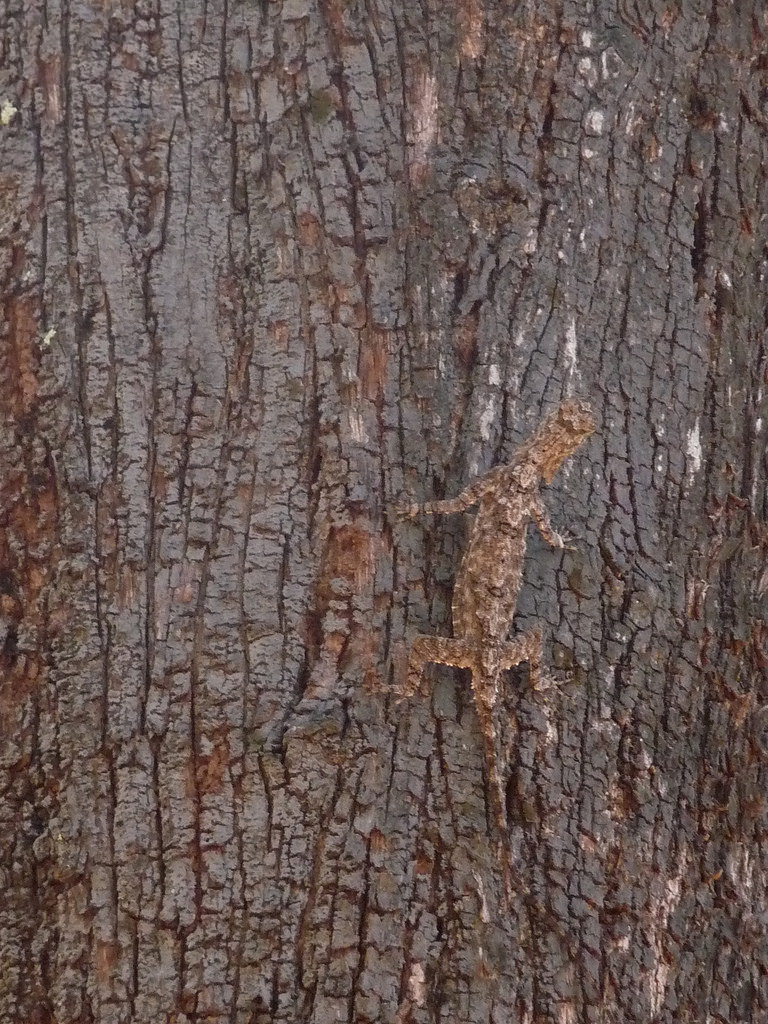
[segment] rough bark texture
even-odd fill
[[[461,0],[228,0],[4,0],[0,5],[0,417],[0,881],[0,1020],[12,1022],[535,1022],[764,1021],[768,1012],[766,565],[768,22],[763,1]],[[507,677],[508,835],[517,891],[505,910],[487,807],[482,741],[465,672],[435,668],[428,696],[395,703],[410,637],[448,632],[451,586],[466,534],[460,520],[399,522],[386,514],[398,500],[452,497],[477,474],[508,458],[528,431],[567,394],[592,402],[599,428],[545,495],[555,525],[579,536],[575,552],[553,552],[531,534],[515,631],[543,626],[545,670],[559,685],[533,693],[524,669]]]

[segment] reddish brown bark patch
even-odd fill
[[[390,332],[372,329],[364,334],[359,360],[359,375],[365,397],[372,401],[376,401],[382,397],[387,368],[389,354],[387,340]]]
[[[37,326],[34,300],[28,296],[10,296],[5,303],[5,317],[9,327],[9,333],[7,351],[7,373],[4,390],[7,390],[7,398],[14,418],[28,415],[37,399],[38,389],[37,366],[38,357],[34,349],[34,342]]]

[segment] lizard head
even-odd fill
[[[577,401],[568,401],[562,403],[554,412],[544,419],[530,441],[532,455],[544,480],[549,484],[563,461],[571,455],[595,430],[595,421],[591,408],[588,403]]]

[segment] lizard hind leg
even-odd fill
[[[426,635],[418,635],[413,642],[409,659],[406,684],[401,693],[401,699],[411,696],[421,688],[421,678],[424,665],[428,663],[436,663],[463,668],[471,668],[474,663],[473,650],[470,644],[464,640]]]

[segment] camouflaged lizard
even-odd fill
[[[510,463],[489,471],[453,499],[409,506],[400,511],[410,517],[419,514],[451,514],[479,505],[469,541],[455,583],[452,606],[453,638],[419,635],[413,640],[403,698],[419,690],[423,666],[429,662],[470,669],[472,676],[472,690],[483,735],[490,805],[504,851],[507,826],[504,782],[497,763],[494,713],[499,700],[503,670],[528,661],[534,686],[538,676],[542,653],[542,632],[537,627],[513,639],[507,640],[522,580],[527,524],[534,519],[544,539],[554,548],[564,548],[564,539],[553,530],[539,493],[542,480],[549,484],[558,468],[594,431],[594,419],[589,404],[569,400],[544,419],[530,438],[518,449]],[[505,852],[501,858],[509,890],[509,863]]]

